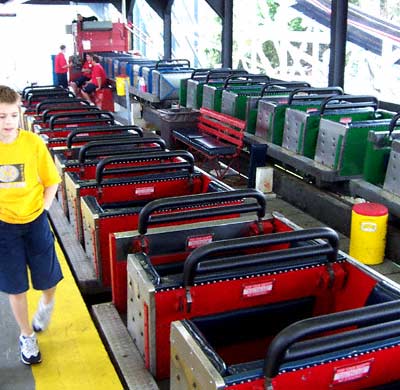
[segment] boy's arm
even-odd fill
[[[50,207],[55,196],[57,192],[58,186],[58,184],[54,184],[54,185],[47,187],[45,187],[44,192],[44,209],[49,210]]]

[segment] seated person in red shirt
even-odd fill
[[[82,74],[75,80],[70,83],[71,86],[76,96],[79,94],[81,89],[84,84],[91,80],[92,74],[93,63],[92,59],[92,55],[88,53],[86,53],[85,57],[85,61],[82,66],[81,71]]]
[[[93,67],[92,68],[92,76],[90,81],[83,86],[81,93],[83,98],[89,101],[93,102],[93,98],[90,97],[94,92],[105,86],[107,78],[105,71],[101,64],[99,62],[99,58],[97,55],[93,55],[92,58]]]

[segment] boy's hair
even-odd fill
[[[19,103],[20,99],[20,95],[14,90],[8,86],[0,85],[0,103],[5,103],[10,104]]]
[[[60,47],[61,51],[62,50],[66,49],[66,47],[63,43]]]
[[[93,56],[92,54],[92,60],[96,62],[97,63],[101,62],[100,61],[100,60],[98,56],[94,54]]]

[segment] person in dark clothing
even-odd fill
[[[83,23],[83,22],[90,21],[98,21],[98,18],[95,16],[85,17],[80,14],[77,14],[77,19],[72,21],[72,23],[79,23],[80,25],[81,28]]]
[[[54,63],[55,72],[56,76],[56,84],[62,86],[67,89],[68,87],[68,71],[70,67],[65,57],[66,47],[65,45],[61,45],[60,48],[60,52],[56,55]]]

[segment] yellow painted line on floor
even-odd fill
[[[59,284],[56,294],[56,302],[52,320],[48,329],[38,335],[39,344],[42,355],[42,363],[32,367],[36,390],[122,390],[123,388],[88,311],[59,245],[56,243],[57,254],[63,270],[64,278]],[[30,317],[31,319],[36,307],[41,292],[32,290],[28,294]]]

